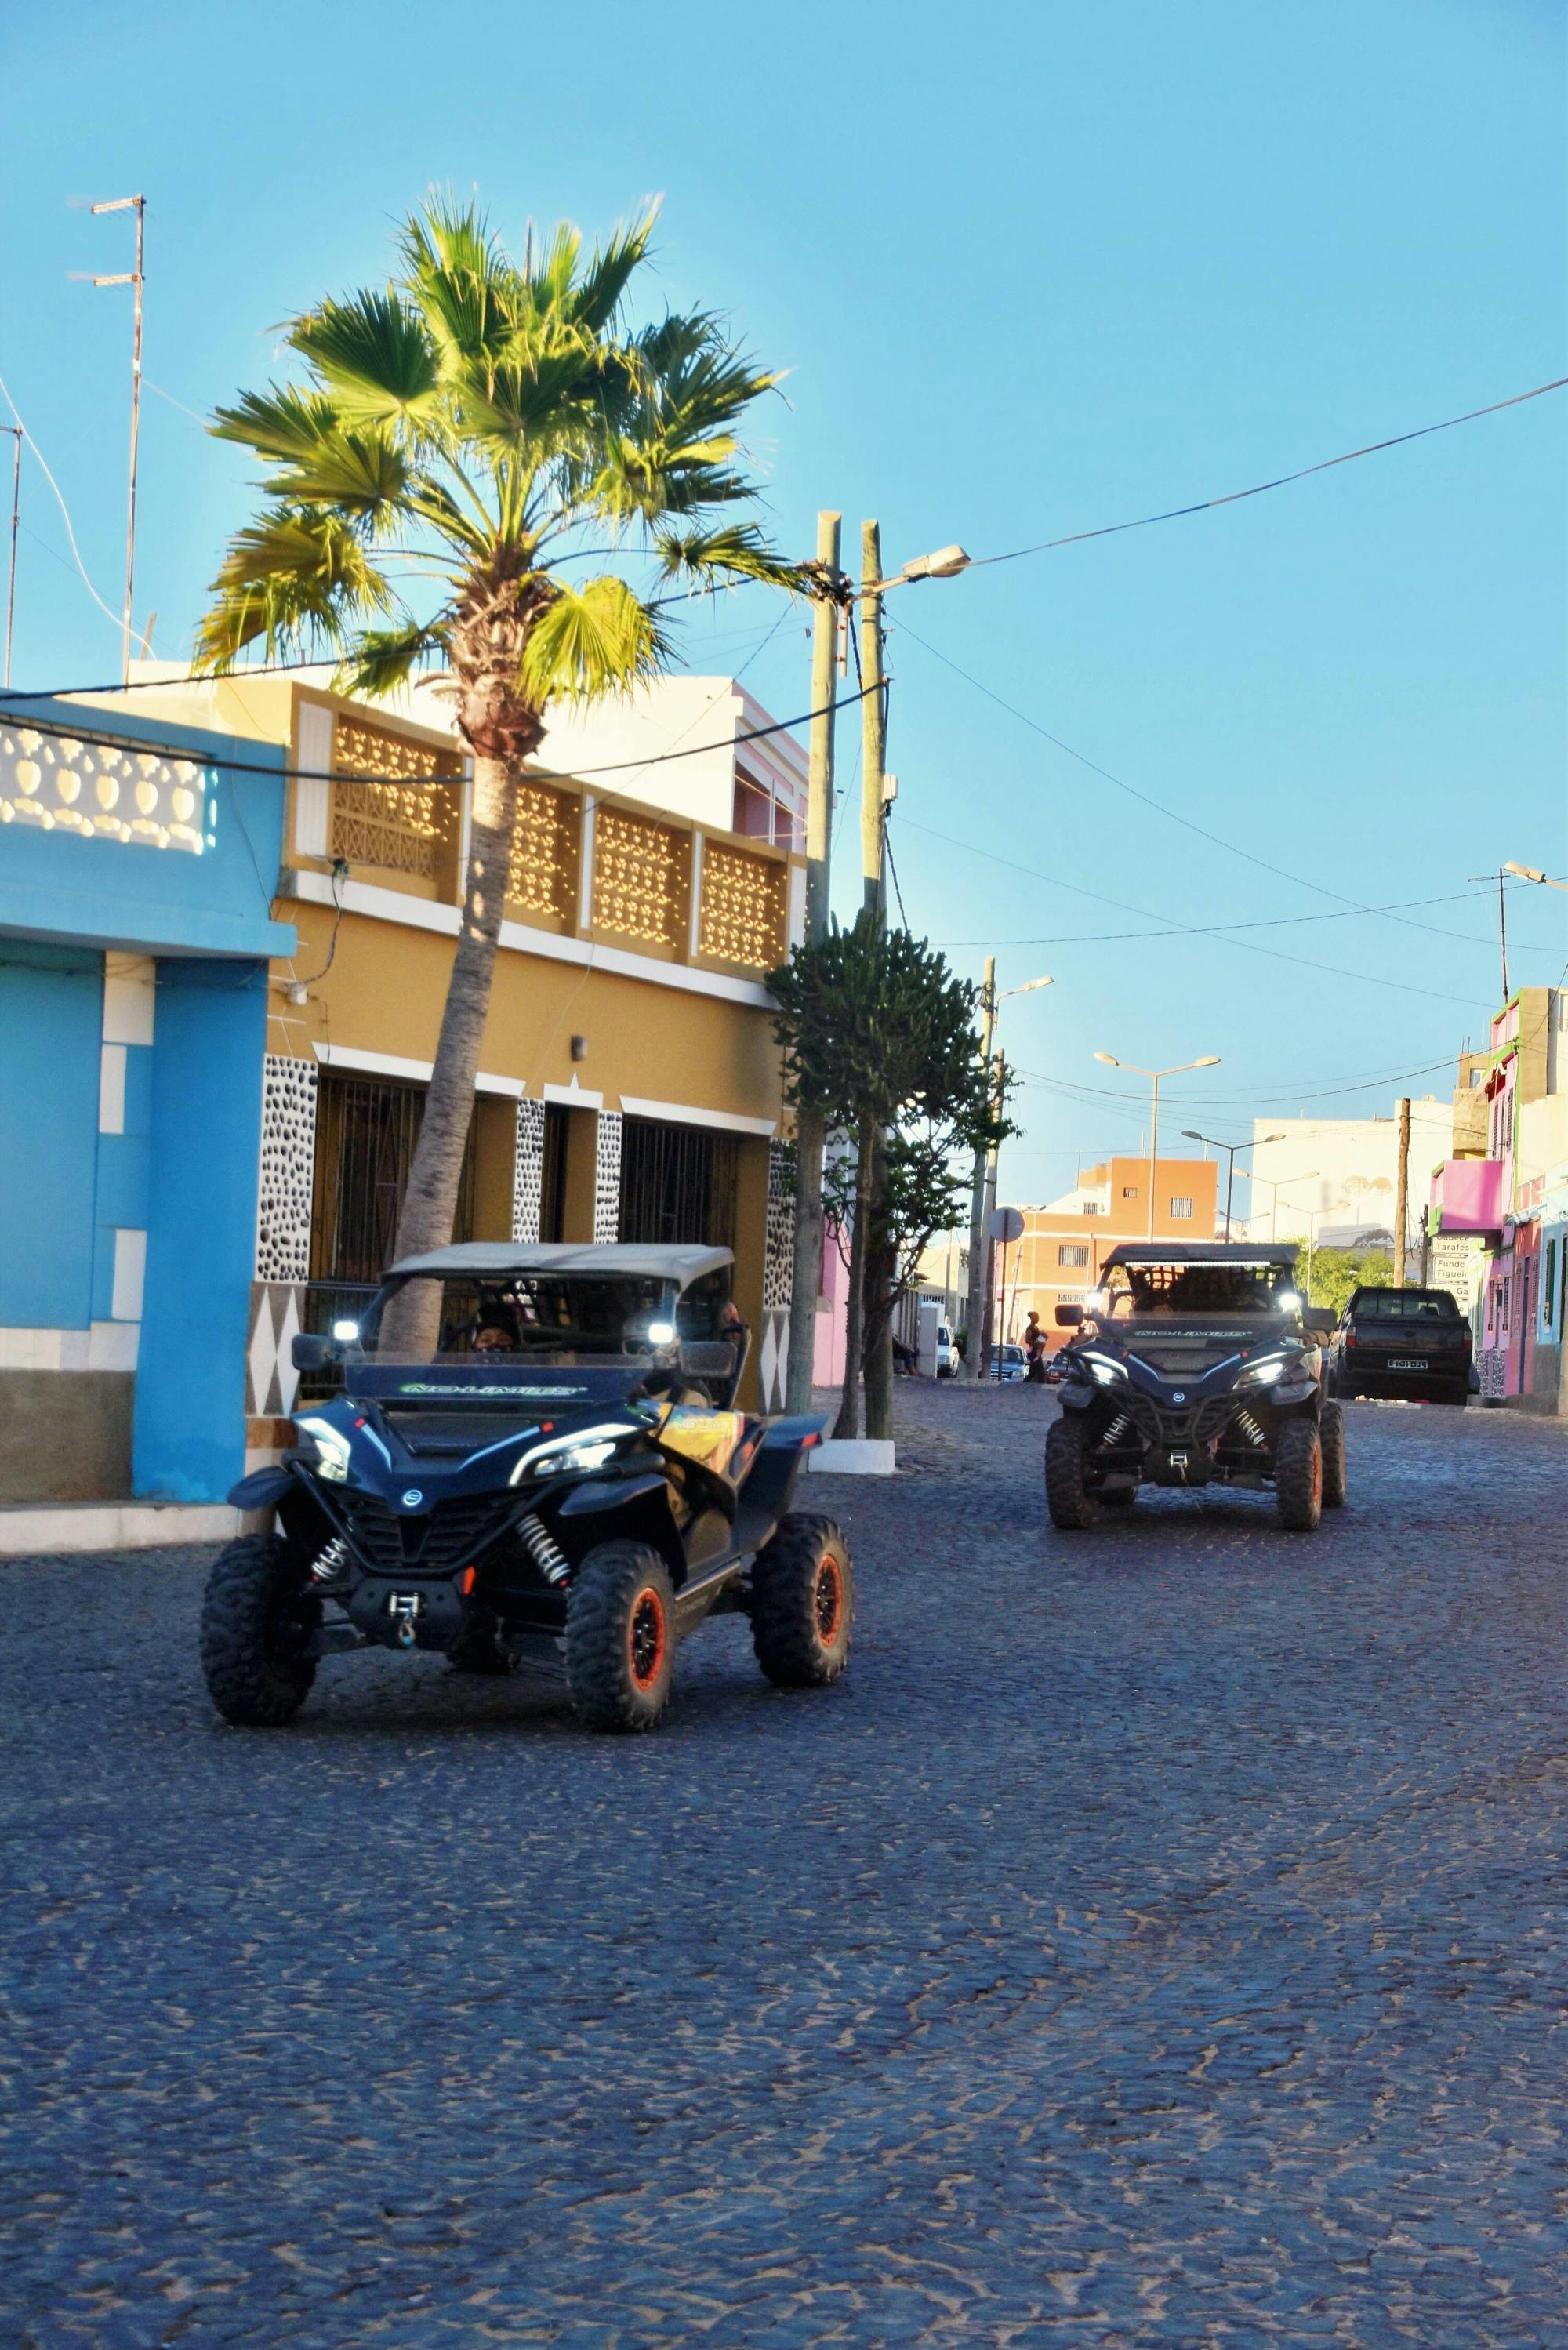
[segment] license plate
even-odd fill
[[[1426,1359],[1404,1358],[1392,1358],[1389,1364],[1389,1368],[1396,1371],[1422,1372],[1428,1370],[1428,1365]]]

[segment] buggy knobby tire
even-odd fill
[[[852,1565],[844,1535],[833,1519],[814,1513],[792,1513],[783,1517],[774,1536],[754,1559],[752,1571],[752,1622],[754,1652],[763,1672],[776,1687],[791,1689],[826,1686],[845,1671],[851,1641],[853,1609]]]
[[[668,1570],[657,1552],[646,1544],[622,1539],[599,1544],[585,1556],[568,1590],[566,1639],[566,1680],[573,1708],[586,1726],[598,1731],[634,1732],[652,1730],[665,1712],[670,1695],[676,1634],[675,1595]]]
[[[1044,1490],[1050,1518],[1058,1530],[1085,1531],[1093,1524],[1097,1511],[1095,1497],[1089,1492],[1085,1475],[1085,1432],[1081,1417],[1064,1413],[1047,1430],[1044,1451]]]
[[[1346,1494],[1345,1432],[1343,1408],[1336,1402],[1326,1402],[1321,1409],[1319,1423],[1320,1444],[1322,1454],[1322,1505],[1325,1508],[1338,1508],[1344,1505]]]
[[[1285,1419],[1279,1430],[1275,1451],[1275,1490],[1281,1524],[1287,1532],[1314,1532],[1319,1527],[1324,1499],[1324,1467],[1323,1450],[1317,1422],[1305,1415]]]
[[[276,1534],[243,1536],[226,1544],[211,1568],[203,1600],[200,1637],[201,1663],[212,1702],[225,1720],[235,1726],[278,1726],[292,1719],[312,1687],[317,1668],[304,1646],[320,1614],[320,1604],[308,1590],[304,1563],[292,1546]]]

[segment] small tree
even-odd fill
[[[1356,1286],[1392,1285],[1393,1269],[1391,1257],[1382,1251],[1318,1248],[1313,1252],[1310,1295],[1307,1286],[1307,1253],[1303,1246],[1296,1262],[1297,1287],[1310,1304],[1341,1314]]]
[[[649,258],[652,208],[587,255],[576,231],[563,224],[516,263],[473,209],[433,201],[402,224],[393,280],[320,303],[286,329],[306,381],[243,395],[212,428],[262,459],[268,502],[230,544],[197,638],[197,665],[222,672],[256,639],[271,652],[320,645],[339,654],[344,690],[384,694],[429,664],[446,674],[458,733],[473,756],[470,845],[458,941],[421,1127],[398,1222],[397,1253],[419,1253],[450,1242],[505,896],[520,785],[544,734],[547,703],[627,690],[661,671],[670,649],[661,608],[669,601],[622,577],[625,558],[642,551],[670,583],[756,579],[803,588],[806,575],[774,552],[755,523],[727,518],[756,491],[738,460],[740,419],[777,380],[739,350],[712,313],[670,314],[638,326],[627,317],[629,291]],[[400,1339],[428,1348],[435,1331],[415,1327],[422,1284],[403,1292]]]
[[[770,983],[780,1006],[774,1030],[786,1056],[786,1096],[794,1106],[813,1107],[852,1143],[853,1156],[829,1188],[836,1220],[850,1231],[844,1394],[835,1433],[852,1436],[857,1429],[857,1385],[872,1344],[884,1331],[904,1274],[937,1227],[951,1216],[958,1180],[942,1175],[953,1152],[1010,1129],[997,1123],[973,1044],[974,989],[952,973],[943,956],[903,930],[883,931],[873,914],[864,911],[848,931],[834,926],[819,945],[797,947]]]

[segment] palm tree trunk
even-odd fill
[[[444,1247],[451,1243],[503,916],[516,805],[517,771],[495,757],[475,757],[472,791],[469,853],[459,936],[421,1126],[397,1225],[395,1261]],[[388,1305],[379,1341],[382,1350],[418,1362],[436,1351],[440,1334],[440,1294],[431,1284],[415,1283]]]
[[[853,1438],[858,1434],[860,1381],[863,1352],[865,1278],[871,1192],[871,1156],[875,1142],[875,1125],[869,1118],[861,1118],[858,1139],[855,1208],[846,1298],[845,1372],[840,1408],[833,1432],[835,1438]]]

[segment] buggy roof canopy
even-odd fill
[[[473,1242],[402,1259],[389,1268],[387,1279],[426,1274],[486,1281],[545,1274],[559,1277],[648,1280],[673,1283],[682,1289],[709,1274],[732,1265],[733,1253],[726,1248],[625,1243],[586,1244]]]
[[[1102,1274],[1118,1266],[1137,1267],[1195,1264],[1262,1268],[1293,1266],[1299,1251],[1294,1242],[1272,1242],[1266,1244],[1220,1243],[1118,1243],[1104,1262]]]

